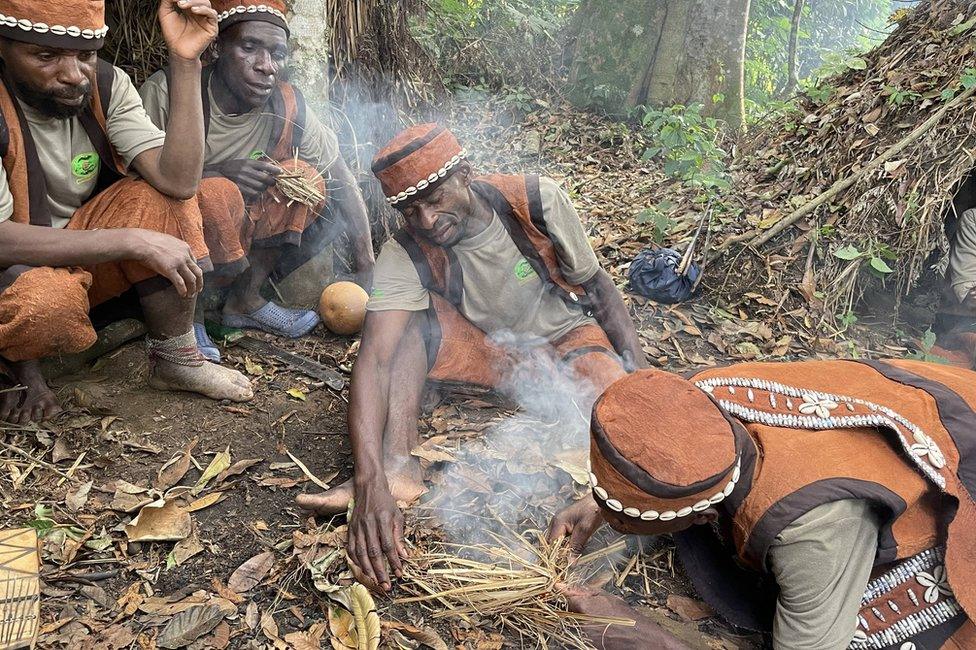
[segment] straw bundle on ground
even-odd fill
[[[558,586],[576,584],[583,580],[586,569],[599,559],[621,551],[625,545],[622,541],[603,550],[582,557],[570,566],[568,549],[563,540],[550,545],[540,534],[538,546],[522,536],[507,542],[494,535],[495,545],[466,545],[438,543],[421,556],[411,559],[406,570],[404,588],[414,596],[398,599],[398,603],[419,603],[431,611],[434,618],[460,617],[474,624],[483,621],[496,625],[520,636],[524,647],[568,647],[582,650],[592,648],[581,629],[585,625],[633,625],[634,621],[586,616],[569,612]]]

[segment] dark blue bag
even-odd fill
[[[700,267],[694,263],[690,264],[686,274],[681,276],[677,271],[683,256],[671,248],[659,248],[642,250],[631,264],[628,274],[631,291],[659,303],[672,304],[683,302],[692,297],[700,272]]]

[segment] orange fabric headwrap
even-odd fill
[[[676,375],[650,368],[630,374],[611,385],[595,404],[591,421],[591,486],[597,502],[602,507],[638,521],[668,521],[702,511],[721,502],[732,493],[739,479],[741,460],[731,422],[714,402],[696,386]]]
[[[374,156],[372,171],[381,184],[388,203],[401,209],[419,195],[423,195],[449,175],[466,155],[465,151],[452,133],[445,127],[432,123],[413,126],[403,131]]]
[[[0,0],[0,36],[23,42],[65,49],[96,50],[102,46],[108,30],[105,21],[105,0],[62,0],[55,2],[36,0]]]
[[[287,16],[287,9],[284,0],[211,0],[212,7],[218,14],[219,29],[223,30],[236,23],[247,21],[260,21],[272,23],[288,31]]]

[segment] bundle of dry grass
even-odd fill
[[[276,177],[276,187],[289,201],[288,205],[297,202],[312,208],[318,207],[325,199],[325,195],[316,184],[321,181],[321,174],[316,172],[314,176],[307,176],[294,168],[286,169]],[[281,163],[264,154],[265,160],[277,166],[282,167]],[[296,168],[299,159],[296,152],[294,161]]]
[[[486,621],[521,636],[523,647],[565,647],[583,650],[592,648],[582,631],[583,625],[633,625],[635,621],[587,616],[569,612],[559,586],[581,583],[587,570],[597,560],[622,551],[623,541],[580,558],[571,565],[568,549],[563,540],[550,544],[540,534],[537,545],[521,535],[509,542],[492,534],[495,545],[469,545],[438,543],[422,555],[409,561],[403,585],[414,596],[398,599],[398,603],[419,603],[431,611],[434,618],[460,617],[472,623]]]

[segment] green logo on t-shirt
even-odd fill
[[[71,161],[72,173],[78,184],[83,184],[93,179],[98,173],[100,166],[100,158],[96,152],[89,152],[78,155]]]
[[[537,277],[536,273],[527,260],[523,258],[515,265],[514,272],[517,279],[522,283],[524,283],[532,278]]]

